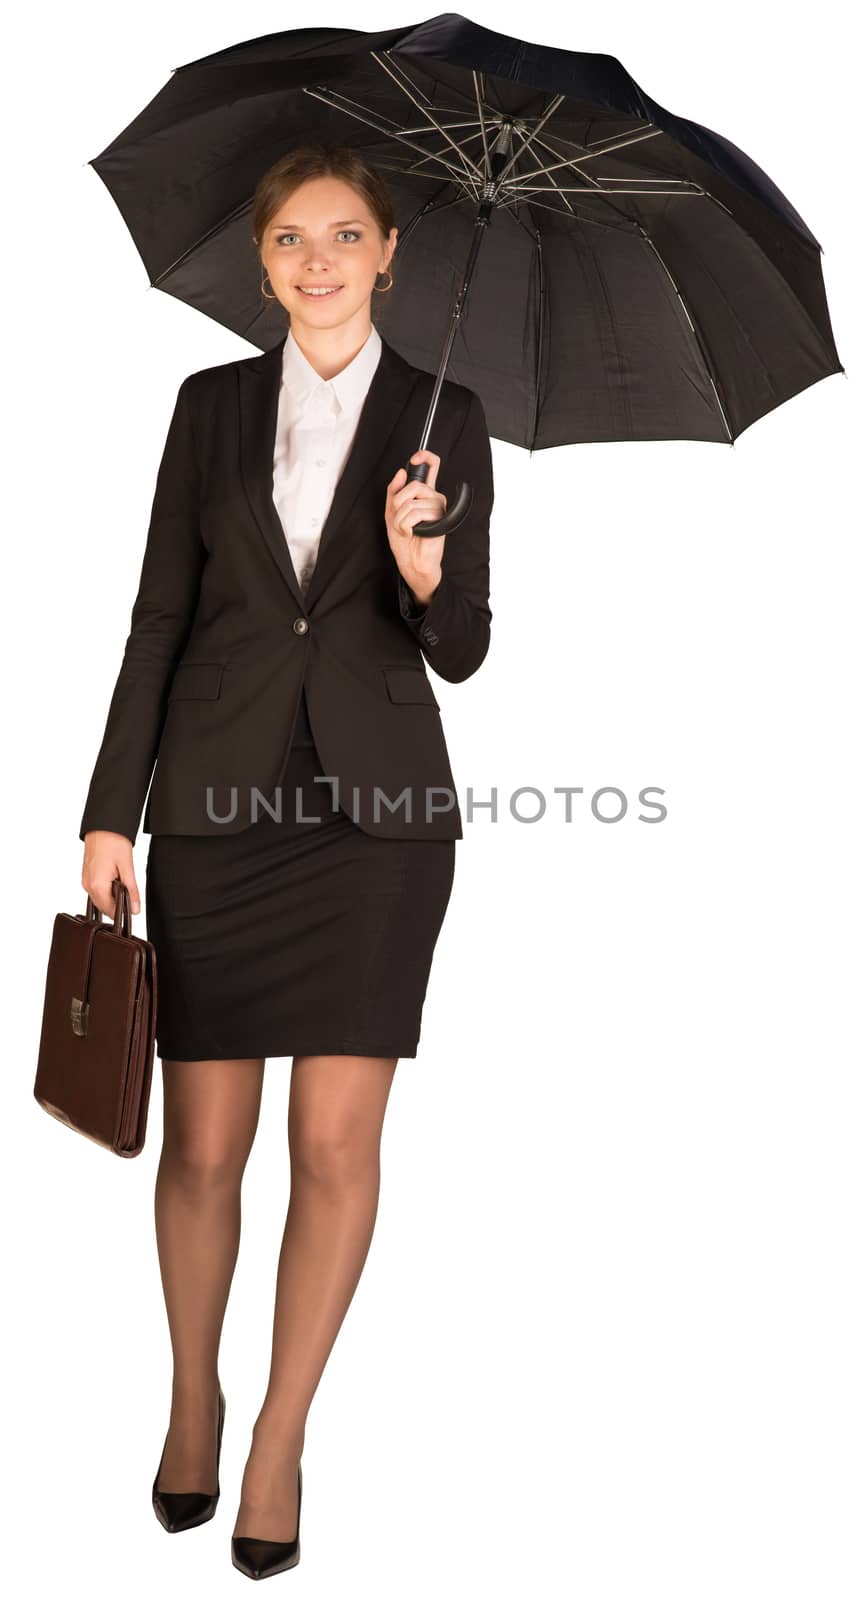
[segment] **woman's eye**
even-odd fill
[[[295,239],[300,236],[293,233],[285,233],[277,236],[277,244],[281,244],[285,241],[291,239]],[[360,238],[360,234],[355,230],[350,229],[340,230],[340,235],[348,235],[355,239]]]

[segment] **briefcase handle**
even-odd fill
[[[113,920],[113,931],[117,934],[119,925],[119,936],[131,937],[131,911],[129,893],[127,888],[118,875],[111,884],[115,899],[115,916]],[[104,920],[101,908],[94,903],[88,892],[85,916],[85,920],[100,923]]]

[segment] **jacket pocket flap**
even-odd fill
[[[433,689],[422,667],[403,666],[383,667],[389,698],[396,703],[406,703],[425,704],[439,708]]]
[[[186,662],[179,664],[176,668],[169,695],[169,702],[179,699],[217,699],[220,694],[224,663],[208,662]]]

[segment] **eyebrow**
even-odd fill
[[[360,223],[365,226],[363,219],[349,219],[332,222],[329,226],[336,227],[344,227],[353,224]],[[297,231],[300,226],[289,222],[275,222],[271,226],[277,229],[287,230],[291,229]]]

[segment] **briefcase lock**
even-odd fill
[[[89,1003],[85,1002],[79,998],[73,997],[70,1008],[70,1015],[73,1032],[80,1037],[87,1034],[89,1014]]]

